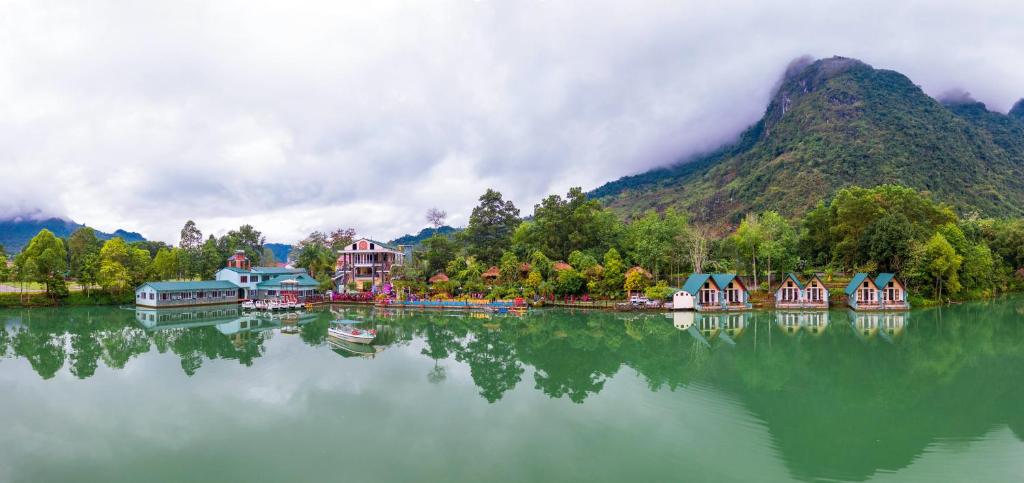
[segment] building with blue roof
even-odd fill
[[[682,289],[673,294],[673,310],[682,310],[713,311],[720,310],[742,310],[751,308],[749,301],[749,292],[740,279],[734,274],[700,274],[694,273],[689,276]]]
[[[881,273],[873,279],[862,272],[855,275],[845,289],[849,306],[855,310],[906,310],[910,308],[905,287],[892,273]]]
[[[814,274],[805,285],[794,273],[788,273],[775,291],[775,308],[794,308],[798,309],[813,308],[829,308],[829,291],[822,281]]]

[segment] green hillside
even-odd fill
[[[746,212],[773,209],[790,216],[799,216],[839,188],[852,185],[868,187],[888,183],[898,183],[929,192],[964,213],[976,212],[991,216],[1024,216],[1024,103],[1018,103],[1009,115],[988,111],[982,103],[963,103],[947,106],[930,97],[899,72],[875,69],[857,60],[835,57],[791,68],[760,121],[746,130],[734,144],[680,165],[623,178],[598,188],[590,194],[627,217],[651,209],[663,209],[673,205],[687,210],[694,219],[720,225],[734,225]]]

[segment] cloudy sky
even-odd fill
[[[789,61],[801,55],[857,57],[877,67],[901,70],[933,96],[959,88],[1003,113],[1024,93],[1024,1],[880,1],[540,1],[210,1],[0,0],[0,198],[0,218],[29,214],[67,217],[106,230],[125,228],[171,242],[186,219],[195,219],[204,233],[218,233],[251,222],[272,241],[293,242],[311,231],[351,225],[364,235],[389,238],[424,227],[423,212],[433,205],[449,211],[451,224],[463,225],[477,197],[488,187],[497,188],[529,214],[542,196],[577,186],[588,188],[722,144],[761,115],[775,83]]]

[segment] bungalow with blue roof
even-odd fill
[[[775,293],[775,307],[780,308],[829,308],[829,293],[823,282],[814,274],[805,286],[793,273],[788,273]]]
[[[695,274],[690,275],[683,287],[673,295],[673,309],[680,310],[692,309],[699,311],[732,310],[742,310],[751,308],[747,289],[735,274]]]
[[[905,310],[911,308],[906,298],[906,290],[902,283],[898,281],[892,273],[881,273],[873,280],[865,273],[861,272],[856,274],[846,288],[845,292],[848,299],[848,305],[855,310]]]
[[[226,281],[186,281],[182,282],[146,282],[136,289],[136,306],[152,308],[173,307],[185,307],[205,305],[232,304],[237,304],[241,297],[241,291],[238,286]]]

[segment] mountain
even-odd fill
[[[42,229],[48,229],[59,237],[66,238],[79,228],[84,226],[73,221],[56,218],[37,220],[27,219],[19,217],[7,220],[0,220],[0,242],[5,248],[8,253],[17,253]],[[119,236],[128,242],[145,241],[144,237],[137,233],[119,229],[112,233],[96,232],[97,238],[104,240]]]
[[[431,237],[436,233],[449,236],[461,230],[458,229],[445,225],[436,229],[432,228],[426,228],[422,230],[417,234],[408,234],[390,241],[389,245],[418,245],[427,239]]]
[[[821,60],[797,62],[789,67],[762,119],[744,131],[734,143],[682,163],[609,182],[589,194],[628,218],[648,209],[662,209],[673,206],[686,210],[694,219],[719,226],[736,224],[747,212],[773,209],[790,216],[799,216],[839,188],[852,185],[868,187],[886,183],[898,183],[929,192],[963,213],[974,212],[991,216],[1024,216],[1024,102],[1018,102],[1009,115],[990,111],[982,104],[966,98],[946,105],[927,95],[906,76],[894,71],[877,69],[855,59],[835,57]]]
[[[288,255],[292,249],[292,245],[288,244],[278,243],[265,243],[264,246],[265,249],[269,249],[273,254],[276,261],[281,262],[286,262],[288,259]]]

